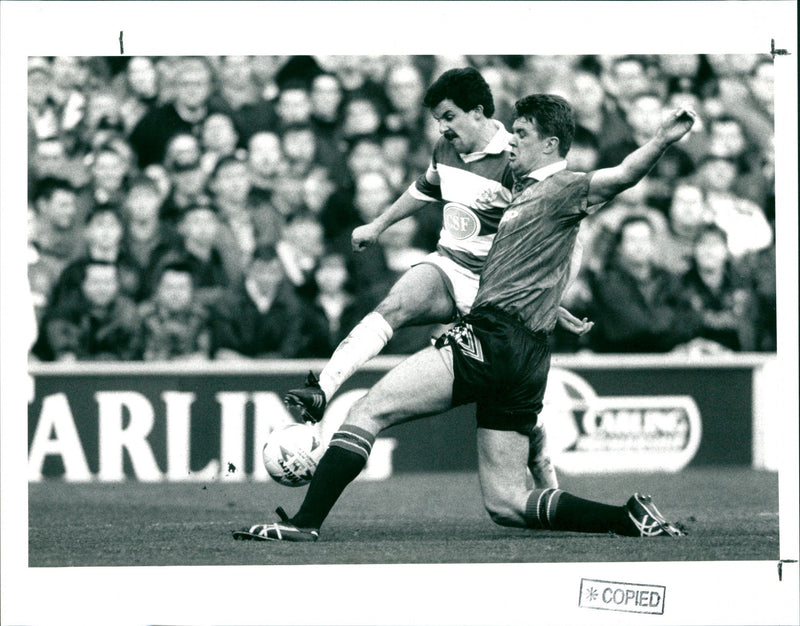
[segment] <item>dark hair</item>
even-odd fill
[[[244,161],[234,155],[226,155],[219,158],[216,162],[209,178],[211,181],[217,178],[221,170],[229,165],[234,164],[247,165]]]
[[[34,194],[34,200],[37,201],[43,198],[48,200],[51,199],[54,193],[59,190],[75,193],[75,189],[71,183],[67,180],[55,177],[44,177],[36,183]]]
[[[445,99],[452,100],[454,104],[464,111],[471,111],[480,105],[486,118],[490,118],[494,115],[495,109],[491,89],[481,74],[475,68],[468,67],[464,68],[457,68],[446,71],[429,87],[422,102],[426,108],[433,109]]]
[[[167,262],[162,264],[158,267],[158,271],[155,283],[156,285],[160,284],[167,271],[184,274],[189,274],[191,281],[193,287],[195,284],[195,276],[190,262],[185,258],[168,258]]]
[[[515,104],[515,113],[517,118],[524,118],[536,126],[539,133],[544,136],[553,136],[559,139],[558,153],[562,157],[566,156],[571,146],[575,132],[576,124],[574,112],[567,100],[560,96],[552,94],[533,94],[518,100]]]
[[[76,278],[78,279],[78,283],[81,284],[86,280],[89,268],[94,267],[109,267],[114,268],[118,276],[119,267],[116,263],[110,261],[87,258],[75,265]]]
[[[617,257],[619,248],[623,239],[624,233],[628,226],[637,223],[643,223],[647,225],[652,233],[655,229],[653,224],[649,218],[642,214],[633,214],[622,219],[613,234],[606,250],[603,264],[603,268],[607,268],[614,263]]]
[[[120,224],[125,223],[121,216],[118,207],[114,204],[97,204],[88,212],[85,218],[85,223],[87,225],[95,219],[99,215],[107,213],[112,214]]]
[[[707,235],[713,234],[719,236],[725,243],[727,246],[728,238],[727,232],[715,223],[709,223],[702,226],[697,233],[694,240],[694,244]]]

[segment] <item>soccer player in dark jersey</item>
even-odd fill
[[[507,172],[510,135],[501,123],[493,119],[494,105],[491,90],[479,72],[471,67],[445,71],[427,90],[423,102],[438,123],[441,136],[435,147],[429,168],[382,214],[372,222],[355,229],[352,235],[353,250],[359,251],[375,243],[382,232],[394,223],[412,215],[434,201],[443,201],[443,223],[436,251],[408,270],[392,288],[386,298],[351,331],[335,350],[318,378],[310,372],[305,387],[289,391],[285,397],[286,405],[297,408],[301,420],[317,422],[322,419],[328,400],[353,373],[382,350],[392,337],[395,330],[403,326],[450,322],[469,311],[478,288],[479,275],[502,215],[511,198]],[[531,461],[531,470],[537,485],[555,487],[558,482],[546,451],[544,430],[538,428]],[[559,322],[568,330],[577,334],[588,332],[593,324],[587,320],[578,320],[563,308],[559,310]],[[580,250],[576,250],[576,258],[572,265],[576,273],[580,263]]]
[[[321,525],[346,486],[356,477],[365,465],[376,436],[389,426],[436,414],[463,403],[477,403],[478,472],[485,507],[494,522],[506,526],[589,532],[610,532],[630,536],[682,535],[682,531],[663,517],[649,497],[636,493],[623,506],[614,506],[580,498],[559,489],[535,487],[526,472],[530,450],[530,437],[541,409],[550,361],[547,337],[556,324],[558,302],[569,279],[570,258],[582,219],[643,178],[667,148],[691,130],[696,113],[681,107],[664,120],[653,138],[625,158],[620,165],[586,174],[567,171],[565,160],[575,128],[574,113],[566,100],[556,95],[536,94],[517,101],[509,166],[514,182],[514,196],[502,218],[482,272],[480,286],[471,311],[431,347],[414,354],[390,371],[353,407],[320,462],[298,513],[290,518],[279,508],[280,522],[252,526],[234,533],[236,539],[316,541]]]

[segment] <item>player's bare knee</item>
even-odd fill
[[[371,392],[359,399],[351,406],[346,419],[346,423],[360,427],[376,435],[379,432],[392,425],[390,416],[380,409],[379,404],[374,401]]]

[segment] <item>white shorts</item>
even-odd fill
[[[440,271],[445,281],[446,286],[456,305],[458,312],[463,315],[469,313],[477,293],[479,282],[479,275],[458,264],[451,259],[437,252],[432,252],[419,262],[433,265]]]

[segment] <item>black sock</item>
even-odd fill
[[[354,480],[365,466],[375,438],[366,431],[345,425],[331,439],[330,446],[321,459],[298,513],[291,519],[291,523],[300,528],[314,528],[319,529],[332,508],[348,484]]]
[[[533,490],[528,501],[526,513],[530,526],[536,528],[593,533],[613,532],[621,535],[638,536],[639,532],[629,517],[626,506],[614,506],[583,499],[557,489]]]

